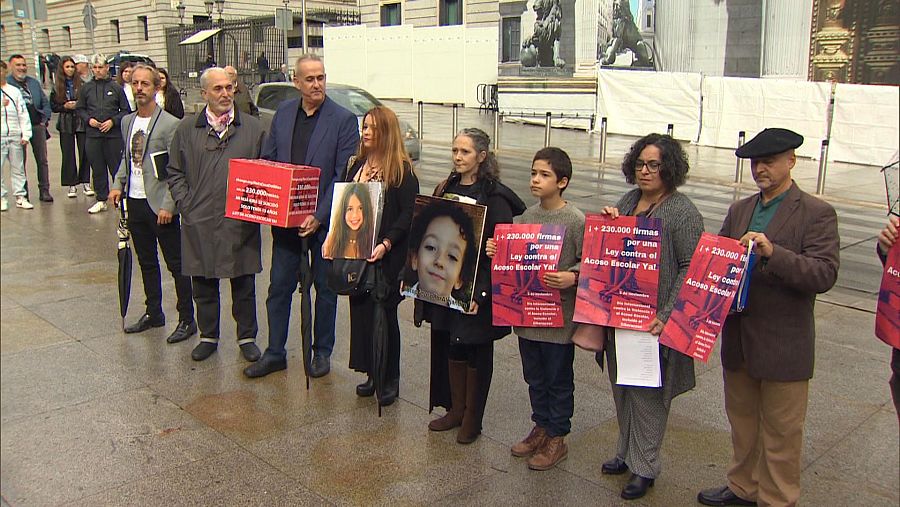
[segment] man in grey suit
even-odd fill
[[[178,325],[167,339],[168,344],[183,341],[197,332],[192,299],[192,287],[190,277],[182,275],[181,266],[181,230],[175,203],[166,181],[167,176],[168,150],[180,120],[156,106],[155,97],[160,84],[159,72],[149,66],[137,65],[132,72],[132,83],[137,111],[123,117],[121,130],[124,142],[124,152],[108,198],[117,206],[124,197],[127,211],[127,224],[131,234],[141,271],[146,300],[146,311],[135,324],[125,328],[125,333],[137,333],[166,324],[162,306],[161,274],[157,254],[157,241],[161,249],[167,266],[174,279],[179,317]]]

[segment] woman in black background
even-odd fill
[[[403,298],[399,291],[400,273],[404,265],[410,227],[419,183],[404,145],[398,119],[393,111],[386,107],[378,106],[367,112],[363,120],[360,144],[356,157],[348,167],[343,181],[361,182],[383,182],[384,197],[380,230],[369,261],[380,263],[385,279],[392,290],[384,308],[388,330],[387,354],[388,358],[384,392],[379,394],[378,403],[383,406],[391,405],[399,394],[400,356],[400,333],[397,308]],[[372,317],[375,311],[373,297],[369,294],[349,297],[351,322],[350,369],[368,374],[368,380],[356,388],[357,395],[364,397],[375,394],[372,366]]]

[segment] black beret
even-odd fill
[[[797,148],[803,144],[804,138],[800,135],[790,130],[781,128],[767,128],[758,134],[752,139],[740,147],[735,151],[735,155],[740,158],[760,158],[775,155],[793,149]]]

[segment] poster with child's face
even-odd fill
[[[432,196],[418,195],[416,201],[409,239],[409,246],[403,277],[401,291],[404,295],[460,311],[467,311],[473,298],[473,291],[481,248],[486,211],[486,207]]]
[[[379,230],[383,200],[382,184],[378,182],[360,183],[352,182],[348,183],[335,183],[331,210],[330,227],[323,246],[323,257],[333,259],[368,259],[371,255]]]

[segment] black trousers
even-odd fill
[[[114,137],[87,137],[86,144],[86,152],[93,176],[93,187],[96,193],[96,201],[106,201],[109,193],[109,177],[114,176],[121,161],[123,146],[121,135]]]
[[[237,324],[237,337],[239,343],[246,340],[255,341],[258,330],[256,310],[255,283],[255,274],[248,274],[229,279],[231,284],[232,296],[232,315]],[[218,341],[220,334],[220,302],[219,279],[192,276],[194,301],[196,305],[197,321],[201,337]]]
[[[80,183],[89,184],[91,183],[91,165],[86,152],[86,141],[87,137],[85,132],[76,132],[76,140],[78,151],[78,159],[79,161],[78,172]]]
[[[163,315],[162,302],[161,273],[157,251],[157,242],[161,250],[168,270],[173,276],[177,298],[176,305],[180,321],[193,322],[194,318],[191,279],[181,273],[181,245],[179,216],[175,216],[169,224],[161,225],[157,224],[157,217],[146,199],[127,198],[128,216],[128,224],[141,272],[145,295],[146,313],[153,317]]]
[[[38,172],[38,181],[39,189],[49,191],[50,186],[48,162],[47,141],[47,127],[42,124],[32,126],[33,133],[30,142],[35,159]]]
[[[550,437],[566,436],[571,431],[571,420],[574,410],[574,377],[573,366],[575,345],[571,343],[562,344],[534,341],[519,337],[519,346],[524,378],[529,387],[529,395],[532,408],[532,422],[545,429]]]
[[[61,173],[61,186],[75,186],[84,183],[90,183],[90,165],[86,162],[85,147],[85,133],[63,134],[59,134],[59,142],[62,155]]]

